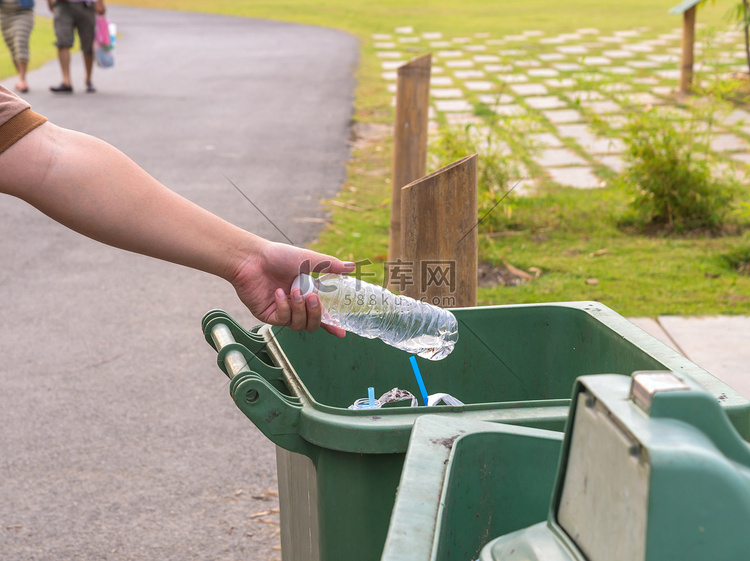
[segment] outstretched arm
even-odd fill
[[[321,306],[316,294],[302,300],[299,291],[286,295],[294,278],[300,272],[311,271],[350,272],[355,266],[319,253],[271,242],[238,228],[166,188],[120,151],[103,141],[90,136],[45,123],[23,137],[0,156],[0,191],[21,198],[60,223],[86,236],[109,245],[204,271],[221,277],[232,283],[242,301],[259,320],[276,325],[286,325],[295,330],[313,330],[320,326]],[[330,332],[343,337],[343,330],[324,326]]]

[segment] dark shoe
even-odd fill
[[[54,93],[73,93],[73,89],[72,86],[61,83],[59,86],[55,87],[50,87],[50,91]]]
[[[96,89],[91,82],[87,82],[86,85],[86,93],[96,93],[97,90]]]

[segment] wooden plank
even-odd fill
[[[390,239],[388,257],[390,262],[398,260],[401,256],[401,188],[426,174],[428,120],[431,65],[431,53],[412,60],[398,69],[396,104],[394,127],[394,139],[391,181],[392,185]]]
[[[413,283],[405,287],[401,293],[443,307],[464,307],[476,305],[477,297],[478,242],[477,155],[472,154],[402,188],[402,222],[403,226],[402,251],[404,262],[411,266]]]
[[[679,89],[681,93],[687,93],[691,90],[693,73],[694,57],[694,43],[695,33],[696,7],[694,6],[684,12],[683,21],[682,46],[680,81],[680,87]]]

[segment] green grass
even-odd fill
[[[57,51],[54,45],[55,39],[51,18],[37,16],[35,20],[35,24],[31,34],[29,47],[31,59],[30,64],[30,69],[37,68],[49,60],[57,57]],[[7,50],[3,44],[4,52],[0,57],[0,77],[4,78],[15,75],[16,71]],[[34,88],[39,86],[32,83],[29,87]]]
[[[632,0],[620,4],[599,0],[572,0],[565,2],[550,2],[543,0],[506,0],[502,2],[491,0],[382,0],[378,2],[363,0],[218,0],[208,3],[196,0],[117,0],[117,4],[206,12],[290,21],[341,28],[365,39],[373,32],[390,32],[395,26],[410,25],[429,31],[438,31],[447,29],[456,34],[485,31],[500,35],[526,29],[538,29],[544,31],[566,32],[581,27],[596,27],[605,31],[645,25],[667,29],[680,26],[680,16],[669,15],[667,11],[676,3],[672,0]],[[699,21],[716,21],[731,7],[727,4],[712,6],[701,10]]]
[[[750,234],[743,232],[750,217],[750,205],[735,211],[736,234],[719,237],[652,237],[628,234],[617,226],[629,202],[625,193],[613,186],[591,191],[582,191],[545,184],[538,196],[507,198],[481,227],[479,259],[497,264],[506,262],[526,270],[534,266],[542,270],[540,278],[519,286],[480,288],[479,304],[493,304],[597,299],[625,315],[750,313],[750,278],[747,261],[750,250]],[[120,4],[208,12],[297,22],[338,28],[354,34],[362,41],[354,119],[361,124],[392,123],[393,113],[373,43],[372,33],[390,33],[398,26],[413,26],[418,32],[439,31],[451,36],[487,31],[494,37],[535,29],[549,34],[570,32],[582,27],[595,27],[605,32],[647,26],[654,35],[681,27],[681,18],[666,12],[677,0],[634,0],[618,3],[590,0],[574,0],[556,3],[539,0],[422,0],[416,1],[310,0],[221,0],[209,3],[192,0],[124,0]],[[349,166],[347,183],[330,206],[331,221],[313,247],[349,260],[370,260],[363,268],[381,281],[388,241],[392,139],[386,133],[380,140],[354,148]],[[699,11],[698,22],[723,30],[729,26],[724,17],[731,4],[717,2]]]

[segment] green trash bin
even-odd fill
[[[617,375],[582,376],[575,384],[570,416],[562,444],[561,433],[495,423],[471,421],[439,415],[424,415],[416,421],[408,449],[382,561],[661,561],[746,560],[750,554],[750,539],[745,529],[750,522],[750,446],[730,423],[717,400],[686,375],[669,372],[635,372],[632,377]]]
[[[456,560],[473,561],[490,539],[530,526],[546,518],[555,480],[564,433],[520,426],[463,419],[457,416],[423,415],[415,423],[407,452],[383,555],[381,561],[439,561]]]
[[[282,552],[285,561],[377,560],[381,556],[409,438],[416,418],[427,413],[440,413],[468,420],[491,421],[562,432],[570,403],[570,389],[578,375],[606,373],[628,374],[636,370],[668,370],[687,373],[717,398],[743,437],[750,433],[749,400],[605,306],[595,302],[572,303],[524,305],[456,309],[460,338],[452,354],[440,362],[420,360],[420,369],[429,393],[447,392],[467,405],[459,406],[381,408],[377,411],[349,410],[347,406],[367,394],[367,387],[374,386],[377,396],[397,386],[420,396],[407,354],[377,341],[349,335],[341,341],[320,330],[310,334],[265,325],[249,333],[221,311],[209,312],[202,323],[207,340],[218,352],[218,366],[231,377],[230,392],[236,404],[270,440],[277,444]]]

